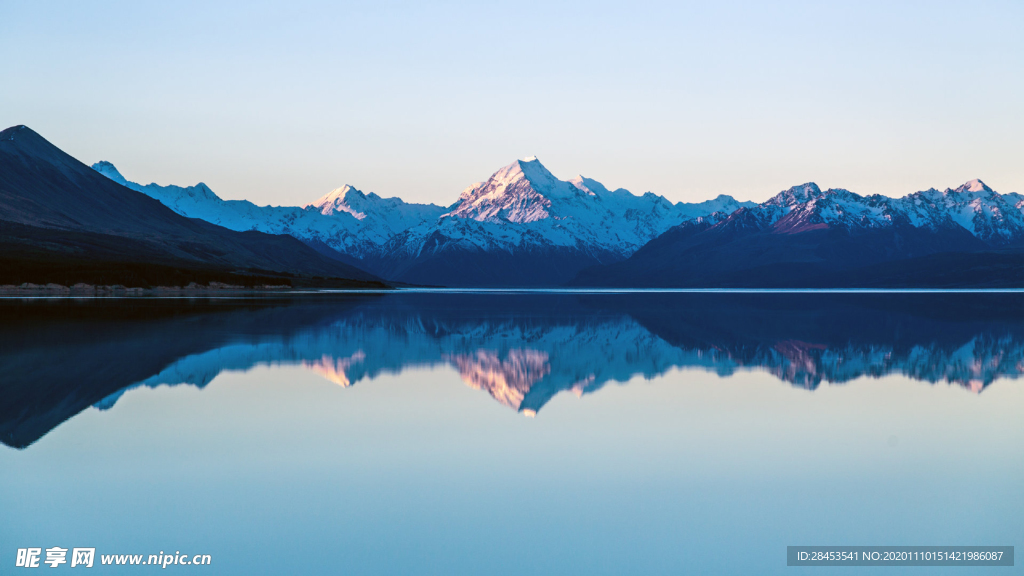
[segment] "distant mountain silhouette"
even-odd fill
[[[183,217],[152,198],[116,183],[69,156],[24,125],[0,131],[0,284],[41,283],[53,282],[67,285],[77,282],[142,286],[217,281],[239,284],[290,284],[298,282],[327,282],[337,286],[381,285],[375,276],[326,256],[290,236],[232,231],[200,220]]]
[[[726,375],[742,370],[764,370],[795,386],[813,390],[823,382],[842,383],[856,378],[898,374],[930,383],[947,382],[978,393],[998,378],[1018,378],[1024,370],[1024,294],[736,294],[502,295],[402,293],[315,298],[198,301],[138,300],[129,306],[101,301],[82,304],[69,301],[15,305],[0,303],[0,373],[5,375],[0,391],[0,442],[23,448],[87,407],[110,408],[129,387],[186,384],[203,387],[224,370],[245,370],[261,364],[301,365],[340,385],[349,386],[412,366],[449,365],[465,382],[519,413],[533,415],[558,393],[592,394],[611,382],[624,383],[639,375],[649,379],[675,368],[694,368]]]

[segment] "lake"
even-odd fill
[[[173,572],[225,574],[778,574],[808,571],[785,566],[787,545],[1017,545],[1024,535],[1024,293],[553,293],[471,292],[282,295],[242,298],[0,299],[0,543],[0,566],[13,567],[17,548],[96,548],[94,574],[151,572],[154,567],[102,566],[99,555],[211,555],[211,566],[167,566]],[[956,573],[1006,573],[1020,568],[959,568]],[[848,568],[813,568],[813,574],[850,573]]]

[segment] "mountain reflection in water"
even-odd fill
[[[488,392],[498,402],[526,415],[534,415],[556,394],[565,390],[580,395],[596,392],[610,382],[625,382],[639,375],[649,379],[673,368],[700,368],[726,377],[738,370],[764,369],[783,381],[814,391],[822,382],[843,383],[859,377],[899,374],[930,383],[947,382],[978,393],[998,378],[1017,378],[1024,369],[1024,294],[821,294],[635,293],[631,294],[449,293],[399,293],[378,295],[317,295],[227,300],[184,300],[4,301],[0,333],[0,387],[6,400],[0,409],[0,442],[24,448],[90,405],[106,410],[130,387],[187,384],[203,387],[224,370],[247,370],[258,365],[301,365],[344,387],[410,367],[453,366],[468,386]]]

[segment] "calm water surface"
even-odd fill
[[[1018,545],[1024,535],[1024,295],[1013,294],[461,294],[324,296],[225,300],[7,301],[0,304],[0,566],[13,570],[17,547],[96,547],[98,554],[210,553],[213,567],[168,566],[168,571],[222,574],[713,574],[851,573],[851,569],[786,568],[786,545]],[[94,574],[152,572],[155,567],[101,567],[97,558]],[[1017,568],[946,569],[961,574],[1021,573]]]

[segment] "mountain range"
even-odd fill
[[[862,196],[843,189],[821,190],[814,182],[792,187],[761,203],[741,202],[724,195],[702,203],[674,203],[649,192],[639,196],[623,189],[611,191],[591,178],[558,179],[533,156],[501,168],[485,181],[468,186],[451,206],[411,204],[344,186],[302,207],[260,207],[246,201],[224,201],[203,184],[190,187],[142,185],[126,180],[109,161],[92,167],[117,182],[153,197],[184,216],[199,218],[233,229],[289,234],[388,280],[418,284],[457,286],[706,287],[1015,287],[1024,286],[1024,196],[1015,193],[999,194],[977,179],[945,191],[931,189],[896,198],[878,195]]]
[[[844,189],[821,190],[814,182],[792,187],[759,204],[722,195],[701,203],[675,203],[649,192],[638,195],[623,189],[610,190],[591,178],[558,179],[534,157],[516,161],[464,190],[450,206],[410,203],[343,186],[303,206],[258,206],[245,200],[223,200],[203,183],[187,187],[131,183],[109,162],[96,162],[91,170],[22,125],[0,132],[0,237],[7,266],[0,283],[85,281],[148,284],[221,278],[244,284],[322,284],[325,278],[382,286],[382,282],[461,287],[932,287],[1024,287],[1024,195],[997,193],[978,179],[943,191],[932,189],[898,198],[859,195]]]
[[[534,157],[502,167],[487,180],[466,188],[455,203],[447,207],[408,203],[396,198],[381,198],[346,185],[302,207],[260,207],[248,201],[224,201],[202,183],[190,187],[143,185],[126,180],[110,162],[98,162],[92,168],[114,181],[156,199],[183,216],[202,219],[235,230],[255,230],[277,234],[290,234],[315,247],[330,248],[347,261],[388,280],[418,284],[460,286],[556,286],[566,283],[585,267],[621,261],[651,240],[682,221],[755,205],[725,196],[697,204],[674,203],[650,192],[639,196],[622,189],[610,191],[597,181],[579,176],[569,181],[558,180]]]
[[[1024,287],[1024,195],[999,194],[977,179],[953,189],[917,192],[897,199],[879,195],[863,196],[841,189],[821,190],[814,182],[793,187],[758,205],[739,209],[728,215],[694,219],[681,223],[638,250],[625,261],[583,271],[572,282],[576,286],[797,287]]]

